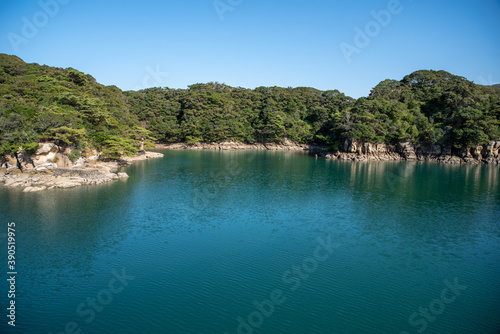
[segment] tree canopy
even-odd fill
[[[127,99],[121,90],[113,86],[104,86],[97,83],[93,77],[71,68],[64,69],[25,63],[17,57],[0,54],[0,156],[16,152],[20,147],[24,150],[35,147],[39,141],[53,141],[57,144],[69,146],[84,150],[97,149],[101,150],[105,156],[114,157],[133,154],[137,151],[142,138],[149,140],[153,139],[149,131],[141,127],[137,116],[130,112]]]

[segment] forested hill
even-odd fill
[[[153,88],[140,91],[124,93],[130,98],[131,109],[161,142],[215,142],[229,139],[246,142],[281,142],[287,139],[294,142],[305,143],[313,142],[326,144],[335,148],[347,138],[363,142],[395,144],[399,142],[411,142],[424,145],[439,144],[450,146],[458,149],[485,144],[491,140],[499,139],[500,89],[481,86],[443,71],[417,71],[405,77],[401,81],[386,80],[377,85],[367,98],[353,99],[338,91],[321,91],[311,88],[260,87],[255,89],[234,88],[222,84],[214,83],[192,85],[186,90]]]
[[[122,154],[130,155],[138,151],[142,138],[147,139],[149,132],[142,127],[136,115],[130,112],[127,98],[118,87],[99,85],[93,77],[71,68],[64,69],[25,63],[18,57],[0,54],[0,155],[16,152],[20,146],[26,151],[34,150],[38,147],[37,143],[41,141],[54,141],[58,144],[79,148],[80,152],[92,149],[99,149],[107,157],[118,157]]]
[[[122,154],[132,154],[138,150],[143,139],[147,145],[153,142],[217,142],[228,140],[252,143],[259,142],[282,142],[286,140],[301,143],[322,143],[335,149],[347,138],[363,142],[395,144],[399,142],[412,142],[418,145],[443,144],[459,149],[486,144],[490,141],[500,139],[499,117],[500,113],[500,88],[477,85],[461,77],[442,71],[417,71],[399,80],[385,80],[376,86],[367,98],[353,99],[336,90],[324,91],[308,88],[259,87],[255,89],[236,88],[217,83],[191,85],[188,89],[153,88],[144,90],[123,92],[115,86],[104,86],[97,83],[94,78],[71,68],[65,69],[25,63],[17,57],[0,54],[0,155],[14,153],[21,145],[24,150],[35,150],[39,141],[54,141],[59,144],[75,147],[81,152],[92,149],[101,150],[104,156],[117,157]]]

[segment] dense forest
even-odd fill
[[[485,144],[492,140],[500,139],[500,88],[482,86],[444,71],[418,71],[404,77],[401,81],[385,80],[374,87],[368,97],[354,99],[336,90],[323,91],[304,87],[295,88],[263,87],[252,89],[233,87],[218,83],[194,84],[185,89],[157,88],[123,92],[115,86],[99,85],[94,78],[71,68],[65,69],[26,63],[17,57],[0,54],[0,155],[10,154],[22,147],[24,151],[35,150],[39,141],[51,141],[76,148],[75,153],[97,148],[105,157],[116,158],[123,154],[129,155],[138,151],[142,142],[150,146],[155,142],[217,142],[228,140],[250,143],[282,142],[313,143],[325,144],[335,151],[346,138],[362,142],[395,144],[401,142],[411,142],[417,145],[446,145],[458,150]]]
[[[58,145],[75,147],[76,154],[70,158],[77,159],[79,152],[95,149],[102,151],[104,157],[116,158],[123,154],[130,155],[137,152],[143,138],[145,142],[152,139],[150,132],[142,127],[136,115],[131,112],[126,97],[121,90],[114,86],[105,86],[98,84],[94,78],[71,68],[65,69],[26,63],[17,57],[0,54],[0,155],[15,153],[21,146],[24,151],[37,150],[39,141],[53,141]]]

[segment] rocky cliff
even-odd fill
[[[376,161],[401,160],[410,161],[430,161],[446,163],[456,163],[477,164],[481,163],[494,164],[500,163],[499,148],[500,150],[500,141],[495,141],[491,142],[486,146],[481,146],[470,148],[466,150],[454,150],[448,146],[435,145],[429,146],[416,146],[408,142],[400,143],[396,146],[383,144],[374,145],[370,143],[361,143],[350,140],[345,140],[340,150],[334,152],[322,153],[321,155],[328,159],[335,159],[359,161],[373,160]]]

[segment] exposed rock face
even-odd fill
[[[500,150],[500,141],[492,142],[486,147],[479,146],[460,151],[453,152],[452,148],[447,146],[434,145],[425,147],[423,146],[418,147],[411,143],[407,142],[400,143],[395,147],[390,145],[382,144],[374,145],[370,143],[359,143],[355,141],[345,140],[341,151],[325,153],[324,156],[328,159],[335,159],[359,161],[376,160],[382,161],[387,160],[424,161],[431,161],[447,163],[463,163],[474,164],[483,163],[496,164],[500,163],[499,148]]]
[[[485,148],[484,146],[481,152],[481,155],[484,161],[488,163],[498,163],[500,158],[499,153],[500,145],[500,141],[495,141],[497,142],[490,142]]]
[[[0,167],[8,168],[16,168],[41,170],[58,168],[59,167],[72,167],[73,163],[69,160],[68,156],[71,151],[71,148],[60,147],[52,143],[41,143],[39,148],[32,157],[25,152],[21,151],[16,152],[17,160],[15,155],[0,157]]]
[[[288,142],[282,144],[270,143],[262,144],[258,143],[254,144],[248,144],[235,142],[207,143],[187,144],[183,143],[167,144],[158,144],[157,148],[175,149],[208,150],[279,150],[308,152],[329,159],[334,159],[358,161],[430,161],[446,163],[466,163],[470,164],[487,163],[500,163],[499,148],[500,150],[500,141],[491,142],[488,146],[484,147],[480,146],[461,151],[453,151],[452,147],[439,145],[423,146],[417,146],[409,142],[404,142],[400,143],[396,146],[383,144],[362,143],[346,139],[341,145],[340,150],[333,152],[328,152],[325,146],[312,144],[312,145],[299,144]]]
[[[135,161],[163,157],[163,154],[154,152],[143,152],[134,157],[126,157],[117,161],[104,162],[99,160],[99,157],[95,155],[87,155],[87,157],[76,160],[74,165],[69,159],[68,154],[72,151],[69,149],[62,149],[50,143],[43,143],[34,156],[30,157],[21,152],[18,155],[18,159],[8,156],[3,158],[0,170],[0,183],[3,182],[6,186],[13,187],[24,187],[24,192],[34,192],[57,188],[70,188],[85,185],[101,184],[115,180],[129,177],[125,172],[116,173],[121,166],[128,165]]]
[[[412,144],[408,142],[403,142],[405,143],[399,143],[398,148],[398,153],[400,153],[405,160],[417,160],[417,157],[415,148]]]

